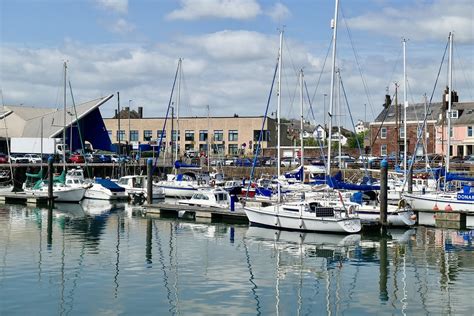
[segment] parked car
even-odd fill
[[[8,163],[9,159],[8,161],[8,156],[6,154],[0,153],[0,164],[7,163]]]
[[[298,158],[283,158],[285,159],[281,160],[281,166],[284,167],[294,167],[299,166],[300,163]]]
[[[23,155],[21,154],[11,154],[9,158],[10,162],[13,163],[29,163],[29,159]]]
[[[464,160],[464,163],[469,164],[474,164],[474,155],[472,155],[466,160]]]
[[[198,156],[198,152],[196,150],[190,149],[185,151],[185,156],[188,158],[194,158]]]
[[[111,163],[112,161],[111,156],[107,154],[98,154],[98,157],[101,163]]]
[[[99,157],[96,155],[94,155],[90,153],[84,155],[85,161],[88,163],[99,163],[100,161]]]
[[[248,158],[243,158],[241,159],[237,159],[234,163],[235,166],[242,166],[249,167],[253,165],[253,161]],[[257,167],[259,165],[259,161],[257,159],[256,163]]]
[[[40,163],[42,162],[42,158],[39,155],[35,154],[25,154],[25,156],[29,161],[29,163]]]
[[[225,159],[224,164],[226,166],[234,166],[235,164],[235,160],[236,162],[237,158],[227,158],[229,159]]]
[[[111,162],[114,163],[124,162],[126,163],[130,161],[130,158],[126,156],[120,156],[116,154],[112,154],[111,156],[110,154]]]
[[[68,158],[68,162],[73,163],[84,163],[85,161],[85,159],[83,155],[78,153],[74,153]]]

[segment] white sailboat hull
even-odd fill
[[[267,207],[244,207],[244,209],[248,218],[251,223],[281,229],[321,232],[346,233],[358,233],[361,229],[361,223],[359,218],[349,217],[350,218],[318,217],[303,214],[301,217],[299,213],[293,212],[286,212],[282,210],[277,213],[275,209],[279,206],[271,206]]]
[[[387,211],[387,224],[390,226],[412,226],[416,224],[416,216],[413,211],[409,210],[402,210],[398,211]],[[362,206],[359,210],[355,211],[355,214],[358,215],[362,223],[376,223],[380,221],[380,208],[372,209],[364,209]]]
[[[436,193],[420,195],[405,193],[404,197],[408,204],[409,203],[414,210],[433,210],[437,208],[439,210],[444,210],[449,209],[453,211],[462,211],[467,212],[474,213],[474,200],[457,200],[457,193],[452,194],[444,193]]]

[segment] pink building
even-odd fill
[[[474,102],[468,102],[464,103],[457,103],[453,105],[451,116],[451,130],[450,134],[451,138],[450,155],[453,156],[458,156],[462,157],[472,155],[474,154]],[[444,124],[439,124],[436,128],[436,153],[442,155],[446,155],[448,133],[446,123]]]

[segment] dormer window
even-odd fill
[[[451,110],[450,114],[450,118],[453,119],[457,119],[458,117],[458,110]]]

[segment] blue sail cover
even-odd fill
[[[458,174],[450,173],[448,172],[446,177],[446,181],[474,181],[474,177],[471,177],[466,174]]]
[[[95,181],[97,183],[108,189],[113,192],[124,192],[125,190],[126,189],[120,186],[116,183],[110,180],[101,178],[96,178]]]
[[[337,189],[354,190],[363,191],[367,191],[380,190],[380,186],[377,186],[365,184],[357,184],[345,183],[342,178],[342,173],[339,171],[334,177],[328,176],[326,176],[326,181],[328,185],[332,188]]]
[[[295,179],[299,181],[303,181],[303,170],[302,166],[299,167],[291,171],[287,172],[284,174],[285,178],[290,179]]]

